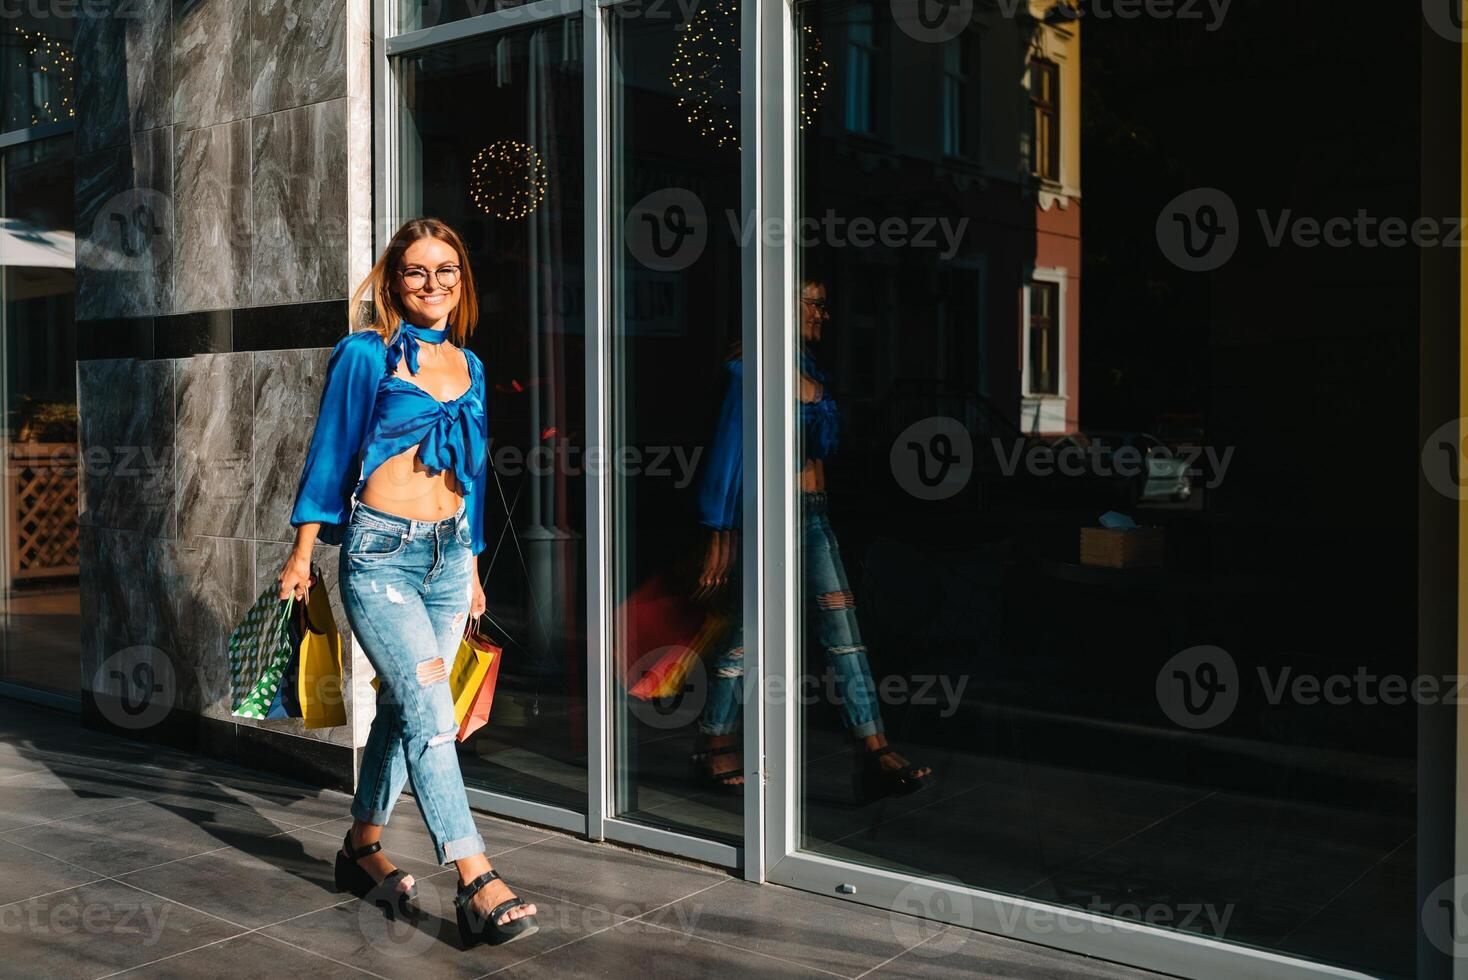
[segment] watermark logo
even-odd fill
[[[631,714],[648,727],[661,730],[679,729],[691,723],[702,713],[709,696],[709,675],[697,651],[682,645],[669,645],[650,650],[636,660],[628,676],[642,679],[633,688],[651,689],[660,686],[672,688],[669,693],[649,697],[629,696],[627,703]],[[742,678],[735,683],[743,684]]]
[[[1422,450],[1421,463],[1427,481],[1433,489],[1449,499],[1464,500],[1464,461],[1462,419],[1453,419],[1439,427],[1429,436]]]
[[[1163,254],[1174,264],[1185,271],[1206,272],[1220,268],[1233,257],[1241,238],[1239,213],[1235,204],[1228,194],[1216,188],[1201,188],[1182,193],[1162,209],[1156,224],[1156,237]]]
[[[689,189],[673,187],[652,192],[636,203],[626,215],[625,237],[628,250],[636,260],[649,269],[664,272],[682,271],[698,260],[707,244],[708,234],[707,214],[700,198]]]
[[[382,905],[396,901],[396,897],[380,889],[369,894],[357,907],[359,931],[373,948],[388,957],[399,959],[415,958],[425,953],[440,941],[439,933],[446,904],[440,892],[441,885],[431,879],[415,881],[417,903],[423,914],[416,924],[397,917],[389,918]]]
[[[156,647],[141,645],[120,650],[104,659],[93,674],[91,688],[98,711],[117,728],[136,730],[152,727],[165,719],[172,709],[177,695],[177,681],[175,669],[168,654]]]
[[[958,37],[969,26],[973,16],[973,0],[892,0],[891,7],[894,22],[902,32],[917,41],[927,43],[943,43]]]
[[[894,478],[904,491],[921,500],[935,501],[950,498],[963,490],[972,476],[974,457],[972,441],[967,430],[958,420],[944,416],[933,416],[911,424],[901,432],[893,442],[889,455],[889,461]]]
[[[87,267],[96,270],[125,271],[150,271],[162,265],[170,257],[172,246],[171,229],[173,225],[172,203],[169,196],[153,189],[134,187],[112,196],[100,206],[93,220],[88,247]]]
[[[1449,956],[1457,956],[1468,942],[1468,924],[1465,920],[1464,909],[1465,900],[1468,896],[1468,875],[1460,875],[1437,886],[1427,897],[1421,909],[1421,920],[1425,936],[1435,949]]]
[[[1156,679],[1156,693],[1159,705],[1170,720],[1181,727],[1193,730],[1212,728],[1226,720],[1236,708],[1240,695],[1238,668],[1233,658],[1221,647],[1202,645],[1184,650],[1169,659],[1159,672]]]
[[[1236,906],[1232,904],[1217,906],[1211,903],[1129,902],[1111,902],[1100,896],[1093,896],[1076,910],[1023,903],[996,903],[996,912],[1002,933],[1022,938],[1059,934],[1072,935],[1104,935],[1118,932],[1131,923],[1173,928],[1191,932],[1199,932],[1219,938],[1224,937]]]
[[[1215,32],[1223,26],[1233,0],[1083,0],[1057,0],[1045,13],[1045,20],[1054,24],[1084,20],[1172,20],[1182,22],[1204,22],[1204,30],[1209,33]],[[999,9],[1006,18],[1014,19],[1021,11],[1029,13],[1028,0],[998,0]]]
[[[975,921],[974,902],[957,879],[941,875],[937,880],[938,884],[915,882],[904,887],[893,900],[889,920],[893,936],[914,956],[936,958],[951,955],[966,945]]]
[[[173,907],[167,903],[155,908],[138,902],[117,902],[77,901],[74,892],[59,897],[54,905],[43,901],[12,904],[0,907],[0,936],[58,937],[80,933],[91,936],[105,936],[134,945],[151,948],[160,941]]]
[[[1424,16],[1431,29],[1440,36],[1452,42],[1462,43],[1465,37],[1465,7],[1464,0],[1422,0]]]
[[[1002,439],[994,436],[989,443],[1000,472],[1004,477],[1012,477],[1021,472],[1034,477],[1102,477],[1137,478],[1152,475],[1154,465],[1176,475],[1202,481],[1207,474],[1213,474],[1204,484],[1208,490],[1221,485],[1231,464],[1234,447],[1192,446],[1174,448],[1158,443],[1150,446],[1130,445],[1108,445],[1097,442],[1085,445],[1075,442],[1052,445],[1015,442],[1007,450]],[[1207,461],[1206,469],[1198,464]]]
[[[1361,207],[1353,214],[1322,217],[1299,214],[1288,208],[1272,213],[1265,209],[1255,209],[1263,245],[1271,249],[1290,247],[1301,249],[1463,248],[1463,219],[1459,217],[1376,215]],[[1202,188],[1179,195],[1160,212],[1156,228],[1158,245],[1167,259],[1184,271],[1205,272],[1219,269],[1233,257],[1245,231],[1236,203],[1224,192],[1215,188]]]
[[[792,227],[779,216],[768,216],[758,223],[750,212],[743,215],[733,209],[725,211],[729,228],[742,247],[749,247],[757,241],[766,247],[783,248],[793,243],[807,249],[820,246],[837,249],[852,248],[924,249],[935,251],[940,261],[950,261],[959,252],[970,221],[969,217],[925,216],[846,217],[829,208],[822,216],[808,215],[797,218]]]

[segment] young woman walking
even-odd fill
[[[314,541],[340,545],[338,585],[348,622],[380,680],[377,709],[363,755],[350,828],[336,861],[336,887],[376,902],[390,916],[416,920],[420,914],[413,878],[388,862],[378,838],[407,779],[411,782],[440,863],[457,865],[456,913],[463,942],[505,943],[536,932],[535,907],[514,895],[491,867],[470,811],[455,749],[457,725],[447,676],[469,617],[482,615],[486,602],[475,568],[483,547],[488,444],[484,369],[477,356],[463,346],[477,324],[477,296],[462,239],[443,222],[427,218],[409,221],[398,230],[348,303],[355,316],[368,292],[374,316],[370,328],[347,334],[331,353],[323,395],[291,518],[296,531],[294,549],[278,576],[281,598],[306,596]]]

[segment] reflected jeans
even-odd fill
[[[348,622],[379,678],[377,709],[365,747],[351,813],[356,820],[384,826],[401,791],[409,780],[442,865],[483,852],[484,845],[471,815],[457,757],[454,703],[447,678],[464,632],[476,569],[468,517],[463,504],[454,516],[437,521],[420,521],[393,515],[357,502],[343,537],[339,562],[339,591]],[[439,658],[444,668],[433,682],[420,681],[420,667]]]
[[[873,679],[857,619],[854,601],[835,535],[828,518],[826,493],[803,491],[802,559],[805,591],[810,611],[810,621],[833,676],[831,693],[852,736],[860,739],[884,731]],[[743,624],[734,627],[721,655],[714,660],[708,685],[708,699],[699,721],[699,731],[706,736],[726,735],[736,730],[741,714],[744,667]]]

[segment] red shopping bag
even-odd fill
[[[490,657],[489,666],[480,685],[462,719],[457,736],[457,741],[462,742],[475,732],[487,724],[490,714],[503,652],[502,648],[485,638],[475,627],[470,629],[465,638],[465,642],[487,653]]]
[[[622,681],[629,690],[637,686],[644,674],[657,667],[660,659],[649,656],[656,650],[671,648],[691,648],[705,624],[706,614],[684,595],[671,588],[668,577],[660,574],[650,577],[623,601],[616,611],[613,631],[614,661],[618,666]]]
[[[686,644],[673,644],[667,648],[629,689],[629,695],[642,700],[671,697],[682,691],[690,670],[726,632],[727,618],[711,612],[703,617],[697,632]]]

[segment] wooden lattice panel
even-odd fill
[[[10,534],[11,574],[13,580],[77,574],[79,561],[78,520],[79,497],[77,448],[72,443],[12,443],[8,470],[10,506],[8,520]]]

